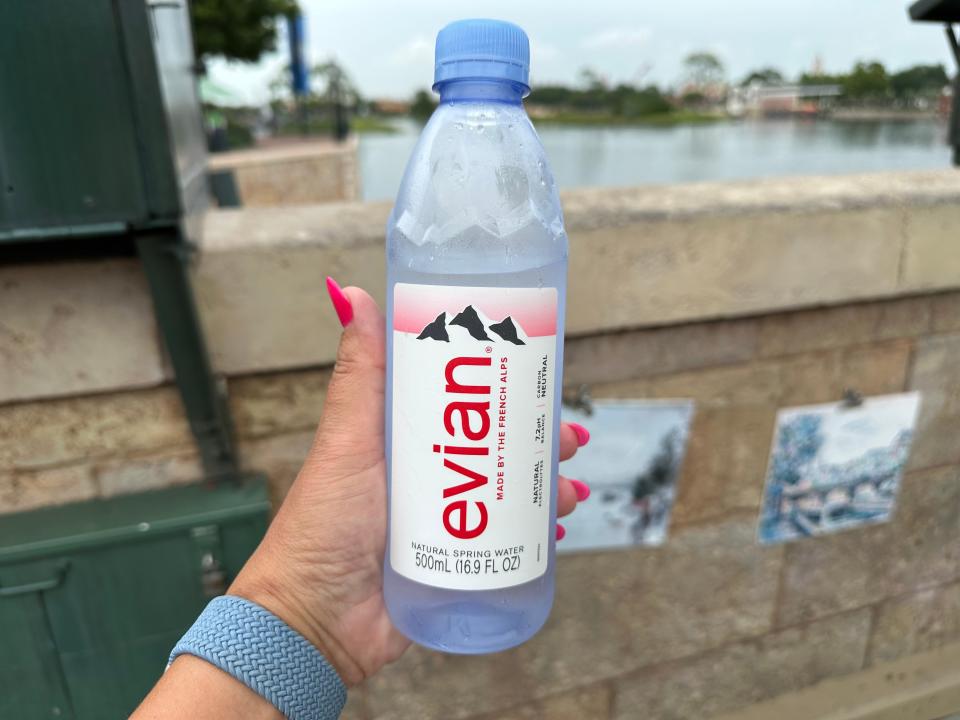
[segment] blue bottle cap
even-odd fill
[[[529,90],[529,41],[525,32],[518,26],[508,22],[488,19],[469,19],[452,22],[437,34],[435,52],[435,75],[433,89],[437,90],[441,83],[458,79],[483,79],[500,80],[518,83]]]

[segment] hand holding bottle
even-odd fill
[[[357,683],[401,655],[410,642],[395,630],[384,608],[382,567],[386,532],[386,484],[384,454],[385,329],[383,316],[373,299],[361,289],[349,287],[342,290],[332,280],[327,284],[339,318],[345,327],[316,438],[305,463],[263,541],[228,591],[264,606],[316,645],[350,686]],[[584,483],[560,478],[557,515],[568,515],[590,492]],[[560,459],[569,459],[589,438],[584,428],[564,423],[560,431]]]

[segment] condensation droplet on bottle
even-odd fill
[[[455,123],[455,129],[460,130],[464,129],[463,128],[463,124],[459,122]]]
[[[482,134],[484,131],[484,126],[482,125],[478,125],[477,130],[478,133]]]

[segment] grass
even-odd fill
[[[546,117],[533,118],[534,125],[607,126],[621,127],[626,126],[645,126],[666,127],[685,124],[701,124],[710,123],[726,120],[725,116],[712,113],[707,113],[690,110],[679,110],[670,112],[630,117],[601,113],[562,112]]]
[[[350,118],[350,131],[358,134],[371,133],[392,134],[398,132],[395,125],[380,118],[367,116]],[[330,120],[322,119],[310,119],[307,130],[307,135],[332,135],[333,129],[333,124]],[[282,126],[278,133],[283,136],[292,136],[304,134],[302,127],[298,122],[290,121],[290,123]]]
[[[356,132],[361,133],[369,132],[372,133],[380,133],[391,134],[399,132],[396,126],[390,122],[377,117],[365,116],[361,117],[355,117],[351,119],[351,129]]]

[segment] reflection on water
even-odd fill
[[[570,127],[543,127],[539,131],[560,187],[597,186],[623,186],[792,175],[836,174],[891,170],[948,168],[950,157],[946,142],[946,123],[930,120],[904,121],[782,121],[743,121],[664,128],[642,127],[620,128]],[[398,122],[401,132],[393,135],[360,135],[360,159],[362,198],[368,200],[393,199],[420,128],[413,122]]]

